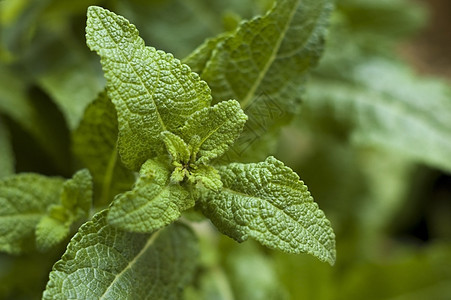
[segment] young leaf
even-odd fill
[[[247,119],[247,117],[241,109],[239,103],[234,100],[230,100],[219,103],[212,107],[205,108],[193,114],[186,122],[185,126],[181,128],[180,132],[184,140],[188,142],[192,152],[192,158],[196,163],[205,164],[215,158],[219,157],[225,153],[230,146],[240,134]],[[198,138],[193,137],[198,136]]]
[[[60,199],[61,190],[64,180],[61,178],[52,178],[30,173],[24,173],[5,178],[0,181],[0,250],[9,253],[16,254],[34,249],[35,228],[41,219],[46,216],[48,207],[58,203]]]
[[[8,131],[0,117],[0,154],[1,152],[0,159],[0,178],[10,175],[14,174],[14,156],[11,143],[10,144],[10,139]]]
[[[113,202],[108,215],[108,222],[113,225],[124,230],[143,233],[152,232],[165,226],[173,222],[180,217],[181,212],[194,206],[194,202],[191,198],[188,191],[178,184],[173,184],[169,179],[169,170],[165,169],[168,164],[153,160],[148,160],[142,167],[140,171],[140,176],[132,190],[117,196]]]
[[[83,118],[78,127],[73,133],[72,137],[73,145],[73,151],[83,164],[86,167],[90,170],[96,187],[100,192],[96,195],[97,204],[102,205],[108,204],[114,196],[129,189],[135,180],[133,173],[123,166],[118,157],[116,146],[118,132],[117,117],[115,108],[104,91],[86,108]]]
[[[190,171],[191,174],[188,178],[194,183],[200,183],[205,187],[212,190],[216,191],[220,191],[223,185],[222,184],[221,178],[218,171],[214,167],[205,165],[194,165]]]
[[[70,221],[68,221],[69,217],[65,213],[65,211],[61,211],[55,212],[52,210],[49,217],[48,214],[42,218],[36,226],[36,232],[35,230],[36,240],[36,246],[38,250],[42,252],[46,251],[50,249],[62,241],[69,236],[70,232]]]
[[[188,148],[188,146],[182,138],[168,131],[165,131],[161,133],[164,144],[165,143],[166,147],[172,158],[174,165],[180,165],[188,163],[190,158],[190,151]]]
[[[201,201],[201,208],[205,215],[210,218],[220,231],[240,242],[246,240],[249,236],[254,238],[264,245],[291,253],[307,252],[332,265],[335,261],[335,237],[329,222],[313,200],[306,186],[299,179],[298,175],[273,157],[269,157],[264,162],[248,164],[233,163],[227,166],[218,167],[224,187],[220,192],[208,192],[203,195]]]
[[[125,165],[132,170],[138,170],[143,163],[160,151],[162,144],[160,133],[166,130],[173,132],[185,123],[186,119],[193,113],[209,105],[211,101],[210,90],[205,82],[200,80],[199,76],[191,71],[187,65],[183,65],[171,55],[144,45],[144,41],[139,37],[137,29],[124,18],[102,8],[91,6],[88,10],[88,17],[86,31],[87,45],[99,54],[107,82],[108,94],[117,108],[119,123],[119,138],[118,142],[119,152]]]
[[[72,239],[62,259],[55,264],[42,299],[179,299],[184,286],[191,281],[195,269],[198,252],[196,238],[190,229],[183,225],[177,223],[150,235],[125,232],[107,224],[106,218],[107,210],[94,215],[93,220],[84,224]]]
[[[92,205],[92,177],[87,169],[83,169],[74,174],[72,178],[63,183],[60,199],[60,204],[49,206],[48,215],[41,219],[36,228],[36,242],[38,249],[44,251],[50,248],[60,242],[69,235],[71,225],[83,218],[86,218]]]

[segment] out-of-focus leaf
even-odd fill
[[[380,262],[364,263],[358,264],[348,272],[339,286],[334,299],[367,299],[371,300],[380,299],[412,300],[435,299],[449,299],[451,295],[451,249],[449,244],[436,244],[421,250],[415,249],[411,249],[403,254],[389,260],[385,260]]]
[[[0,119],[0,178],[13,174],[14,174],[14,157],[13,150],[11,146],[10,139],[8,131],[1,118]]]
[[[69,165],[68,158],[68,147],[66,137],[62,135],[66,133],[64,125],[59,123],[60,121],[58,113],[54,108],[49,105],[48,99],[41,99],[42,95],[38,93],[29,93],[28,80],[19,76],[8,68],[0,65],[0,112],[8,117],[18,124],[35,139],[39,146],[45,150],[51,161],[55,163],[60,171],[66,171]]]
[[[307,108],[319,115],[326,111],[332,112],[332,117],[342,122],[353,125],[352,140],[359,145],[368,145],[394,151],[412,159],[445,170],[451,171],[451,134],[451,90],[443,83],[427,79],[420,79],[412,74],[410,70],[401,64],[391,61],[379,59],[375,59],[356,65],[353,71],[348,78],[330,78],[317,76],[311,83],[308,93]]]
[[[251,299],[255,300],[278,299],[288,299],[286,292],[275,271],[275,267],[270,255],[263,254],[256,244],[250,242],[234,248],[234,250],[227,255],[226,264],[227,274],[234,292],[235,299],[240,300],[244,300]]]
[[[64,66],[54,70],[48,71],[47,74],[43,74],[38,77],[38,80],[41,85],[57,104],[63,113],[70,129],[75,129],[82,117],[86,107],[96,96],[103,88],[105,82],[99,73],[93,66],[90,61],[82,57],[77,57],[76,53],[70,52],[74,57],[70,65],[65,61]],[[66,56],[66,60],[71,58]]]
[[[0,250],[9,253],[17,254],[26,251],[34,250],[35,228],[40,221],[47,213],[48,208],[52,205],[59,204],[61,189],[63,182],[63,178],[50,178],[36,174],[18,174],[0,180]]]
[[[417,32],[420,28],[425,23],[426,11],[419,3],[413,3],[408,0],[382,0],[378,1],[366,0],[337,0],[337,11],[344,15],[353,34],[358,34],[367,38],[398,41],[402,38]],[[339,51],[339,49],[334,50]]]
[[[92,173],[96,189],[95,194],[96,204],[101,205],[109,203],[114,196],[129,189],[135,179],[134,174],[122,165],[118,155],[116,147],[118,130],[117,125],[117,118],[115,108],[104,91],[87,107],[82,120],[78,128],[74,131],[72,136],[73,144],[73,151],[83,164]]]

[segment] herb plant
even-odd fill
[[[335,263],[335,237],[330,224],[296,173],[271,155],[260,162],[244,162],[262,156],[250,148],[242,159],[232,147],[239,137],[252,135],[252,127],[245,127],[248,117],[243,110],[253,104],[257,94],[263,92],[285,111],[297,106],[306,74],[319,57],[326,19],[331,7],[329,1],[305,1],[283,0],[277,2],[265,15],[242,23],[233,31],[209,40],[185,59],[202,77],[172,55],[145,45],[136,28],[124,18],[98,6],[88,7],[86,34],[87,45],[100,56],[107,87],[86,109],[80,123],[73,133],[73,149],[85,168],[68,180],[30,173],[7,176],[0,181],[1,230],[0,249],[10,254],[47,251],[70,236],[71,229],[93,212],[92,219],[83,224],[69,242],[61,259],[53,267],[42,299],[167,299],[180,298],[185,287],[193,281],[199,254],[198,241],[189,224],[207,217],[219,231],[239,242],[252,238],[268,247],[290,253],[308,253],[329,264]],[[281,121],[270,117],[268,104],[257,103],[253,109],[263,111],[259,117],[274,135]]]
[[[419,32],[426,20],[425,9],[414,0],[165,0],[153,1],[131,0],[1,0],[0,5],[0,299],[216,299],[228,300],[305,299],[333,300],[352,299],[451,299],[451,176],[451,103],[449,79],[418,74],[417,65],[406,59],[406,41]],[[414,46],[423,50],[434,45],[430,39]]]

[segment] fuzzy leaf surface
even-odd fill
[[[230,146],[240,134],[247,119],[238,102],[234,100],[229,100],[217,104],[211,107],[203,109],[193,114],[187,121],[184,127],[180,130],[182,137],[189,143],[195,161],[204,164],[215,158],[219,157],[225,153]]]
[[[199,76],[191,71],[187,65],[183,65],[171,55],[150,47],[146,47],[135,26],[130,24],[126,19],[100,7],[90,6],[88,10],[88,17],[86,31],[87,45],[99,54],[107,82],[108,93],[116,107],[118,113],[119,129],[119,138],[118,142],[119,152],[125,165],[132,170],[137,170],[149,158],[161,151],[162,145],[160,133],[166,130],[173,132],[184,124],[187,118],[193,113],[209,105],[211,101],[210,90],[205,82],[200,80]]]
[[[73,146],[73,151],[83,164],[92,174],[96,190],[100,191],[96,197],[97,203],[102,205],[108,203],[112,200],[113,196],[129,189],[135,180],[133,173],[123,166],[118,156],[116,145],[118,133],[117,115],[113,104],[104,91],[86,108],[83,118],[78,127],[74,132],[72,136]]]
[[[190,156],[190,151],[188,146],[182,138],[177,135],[173,133],[165,130],[162,134],[162,138],[165,144],[167,149],[171,156],[174,163],[188,163]]]
[[[17,254],[34,248],[35,228],[40,221],[47,213],[47,209],[51,206],[57,204],[60,200],[61,191],[64,180],[61,178],[52,178],[30,173],[25,173],[3,178],[0,182],[0,250],[12,254]]]
[[[152,232],[173,222],[180,217],[182,211],[194,206],[194,201],[189,197],[189,193],[180,185],[171,183],[169,170],[166,169],[166,164],[155,160],[149,160],[141,167],[140,176],[132,190],[119,195],[115,199],[108,214],[108,222],[124,230],[143,233]]]
[[[181,299],[181,292],[186,284],[190,282],[194,272],[198,253],[196,238],[190,229],[180,224],[174,224],[150,235],[126,232],[108,224],[106,219],[107,211],[102,211],[94,216],[93,220],[84,224],[72,239],[62,259],[55,264],[50,275],[50,279],[44,292],[43,299]]]
[[[224,186],[220,192],[208,192],[203,195],[201,201],[201,208],[204,214],[211,219],[220,231],[240,242],[244,241],[250,236],[266,246],[290,253],[301,253],[305,252],[331,264],[335,263],[335,236],[329,222],[313,199],[304,183],[299,180],[299,176],[281,162],[272,157],[268,157],[264,162],[246,164],[234,163],[218,168]]]

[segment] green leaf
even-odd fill
[[[200,74],[205,69],[206,65],[211,58],[212,55],[218,44],[226,39],[232,33],[223,33],[215,37],[206,40],[190,54],[185,58],[183,59],[183,63],[189,65],[192,71]]]
[[[87,45],[99,54],[107,82],[108,93],[116,107],[118,113],[119,129],[119,138],[118,142],[119,152],[125,165],[132,170],[138,170],[141,165],[156,153],[161,152],[162,143],[160,133],[167,130],[173,132],[184,124],[187,118],[195,112],[209,105],[211,100],[210,90],[205,82],[200,80],[199,76],[191,71],[187,65],[183,65],[171,55],[150,47],[145,47],[144,42],[139,36],[138,30],[124,18],[102,8],[91,6],[88,10],[88,17],[86,31]]]
[[[9,133],[1,118],[0,119],[0,154],[1,152],[0,159],[0,178],[10,175],[14,174],[14,168],[15,170],[14,162],[15,164],[13,150],[11,145]]]
[[[99,193],[95,194],[97,204],[102,205],[109,203],[114,196],[129,189],[135,180],[133,173],[123,166],[118,157],[116,146],[118,132],[116,110],[105,92],[98,95],[96,100],[89,105],[86,109],[83,118],[78,127],[73,133],[72,137],[73,143],[73,151],[83,164],[92,173],[95,186]]]
[[[227,159],[231,161],[255,161],[254,153],[263,148],[266,156],[270,150],[266,145],[264,137],[272,133],[283,124],[287,123],[298,110],[300,104],[306,78],[310,71],[316,64],[322,52],[327,22],[332,6],[332,0],[280,0],[264,15],[242,23],[234,33],[227,36],[220,36],[203,45],[186,59],[210,86],[214,100],[233,99],[239,101],[249,120],[244,129],[237,148],[227,152]],[[202,64],[206,67],[202,70],[198,70]],[[251,153],[246,157],[245,152]]]
[[[52,205],[57,204],[60,200],[61,189],[64,179],[55,177],[52,178],[30,173],[24,173],[5,178],[0,181],[0,251],[16,254],[34,249],[35,228],[40,221],[47,213],[47,209]]]
[[[191,281],[194,274],[198,252],[196,238],[190,229],[180,224],[174,224],[169,227],[150,235],[125,232],[107,224],[106,217],[107,211],[102,211],[93,217],[93,220],[84,224],[73,238],[61,260],[54,265],[51,275],[42,299],[179,299],[184,286]]]
[[[266,246],[291,253],[300,253],[304,252],[314,255],[322,261],[326,261],[333,265],[335,261],[335,236],[329,222],[313,200],[306,186],[299,180],[299,176],[281,162],[272,157],[268,157],[264,162],[247,164],[233,163],[227,166],[218,167],[224,187],[220,192],[206,192],[201,199],[201,208],[205,215],[210,218],[220,231],[240,242],[246,240],[249,236],[254,238]]]
[[[210,85],[214,99],[237,99],[243,108],[248,107],[255,98],[263,92],[289,111],[293,110],[292,105],[299,102],[298,94],[302,89],[302,84],[309,69],[315,65],[321,53],[327,18],[331,10],[331,1],[325,0],[318,1],[314,0],[305,1],[295,0],[281,0],[264,16],[242,23],[235,33],[218,44],[201,75]]]
[[[151,232],[168,225],[176,220],[180,217],[181,212],[194,206],[194,201],[190,196],[188,191],[178,184],[173,184],[169,178],[169,170],[166,169],[167,163],[154,160],[148,160],[142,167],[140,171],[140,175],[135,185],[132,190],[117,196],[113,202],[108,215],[108,222],[117,227],[129,231],[146,233]]]
[[[87,217],[91,208],[92,204],[92,192],[93,194],[92,185],[92,177],[87,169],[83,169],[74,174],[74,176],[63,184],[63,189],[61,197],[61,202],[63,207],[77,218],[83,217]]]
[[[241,300],[246,300],[251,299],[256,300],[277,299],[281,300],[288,299],[287,294],[275,271],[274,264],[270,256],[266,255],[253,243],[248,243],[234,247],[233,250],[228,252],[225,261],[225,265],[228,277],[234,292],[234,299]]]
[[[412,74],[410,69],[399,63],[379,58],[368,59],[364,62],[356,62],[350,74],[345,78],[334,77],[326,78],[319,76],[312,82],[306,107],[311,111],[315,118],[321,117],[326,110],[330,114],[326,117],[331,117],[343,123],[352,125],[351,138],[356,144],[377,147],[400,154],[406,157],[446,171],[451,171],[451,104],[450,99],[451,91],[446,84],[426,78],[420,78]]]
[[[194,165],[190,171],[188,178],[190,180],[194,183],[200,184],[205,187],[212,190],[216,191],[220,191],[223,185],[218,171],[214,167],[205,165]]]
[[[53,247],[62,241],[69,236],[70,232],[70,221],[62,220],[60,219],[65,217],[68,218],[68,216],[63,211],[59,213],[51,213],[51,216],[44,216],[39,222],[36,226],[36,232],[35,230],[36,240],[36,245],[38,250],[43,252]]]
[[[177,135],[172,133],[173,132],[165,131],[161,133],[164,144],[165,143],[166,147],[172,158],[173,162],[176,166],[180,166],[189,162],[190,156],[190,151],[188,148],[188,146],[182,138]]]
[[[3,65],[0,65],[0,112],[10,118],[34,138],[39,145],[60,170],[66,170],[68,165],[68,152],[67,141],[64,135],[66,132],[63,124],[58,122],[59,113],[34,94],[36,98],[32,98],[27,93],[30,88],[26,79],[21,77]]]
[[[202,164],[206,164],[213,159],[219,157],[225,153],[230,146],[240,134],[247,119],[247,117],[241,109],[239,103],[234,100],[230,100],[219,103],[212,107],[205,108],[193,114],[187,121],[185,125],[180,131],[184,140],[188,142],[192,152],[192,161]]]
[[[65,59],[65,63],[59,65],[56,69],[52,69],[37,77],[37,79],[42,88],[52,97],[52,100],[56,103],[63,113],[67,122],[68,126],[71,130],[76,129],[88,104],[95,98],[98,93],[102,91],[104,84],[103,78],[99,76],[98,72],[84,52],[78,49],[78,47],[67,52]]]
[[[60,203],[49,207],[47,215],[41,219],[36,228],[36,243],[39,250],[44,251],[49,249],[60,242],[69,235],[71,225],[80,220],[87,217],[92,205],[92,177],[87,169],[83,169],[74,174],[72,178],[64,182],[62,186],[62,191],[60,195]]]

